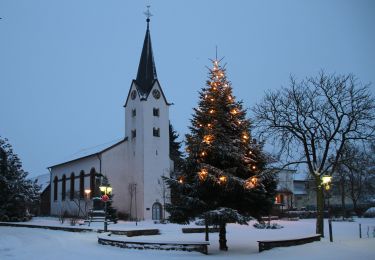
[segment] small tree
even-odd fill
[[[27,214],[30,207],[39,201],[39,191],[40,187],[34,182],[25,178],[27,178],[28,173],[22,169],[22,164],[16,153],[15,155],[12,148],[7,139],[0,138],[0,218],[13,220],[18,219],[23,219]]]
[[[183,155],[180,149],[181,149],[182,142],[180,141],[178,141],[179,135],[174,129],[171,123],[169,123],[169,132],[170,146],[169,151],[170,149],[170,158],[174,163],[174,172],[179,172],[181,169],[184,161],[183,160]]]
[[[253,108],[256,118],[256,123],[261,134],[270,140],[280,148],[279,154],[285,159],[285,165],[296,164],[302,164],[306,165],[309,173],[314,180],[317,193],[317,213],[316,232],[323,235],[323,216],[324,198],[321,177],[326,174],[332,175],[336,170],[346,143],[353,141],[365,141],[374,137],[375,123],[375,102],[369,91],[369,85],[362,85],[352,74],[346,75],[329,75],[322,72],[316,77],[311,77],[299,82],[292,76],[290,80],[290,86],[279,90],[267,92],[262,101]]]
[[[251,215],[260,219],[261,215],[267,214],[268,209],[273,205],[276,185],[272,175],[264,173],[266,158],[262,151],[262,145],[251,138],[250,129],[250,122],[246,117],[246,111],[242,106],[242,102],[237,102],[232,93],[232,88],[225,74],[225,68],[219,65],[219,60],[213,60],[213,68],[209,70],[209,78],[205,87],[199,93],[200,100],[191,121],[190,132],[186,137],[187,150],[188,156],[179,176],[173,177],[166,180],[171,189],[176,191],[177,196],[173,203],[167,205],[167,209],[171,215],[169,219],[173,222],[182,223],[188,223],[196,217],[200,217],[205,220],[206,224],[214,224],[220,226],[219,241],[221,250],[227,250],[226,237],[226,223],[233,223],[246,224]]]
[[[117,209],[112,206],[112,199],[114,195],[112,193],[108,195],[109,197],[109,201],[107,203],[107,216],[108,218],[116,223],[118,219],[117,216]],[[110,184],[107,177],[104,175],[102,179],[102,184],[108,186],[110,186]],[[104,195],[103,193],[102,195]]]

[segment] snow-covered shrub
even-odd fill
[[[365,217],[371,217],[371,218],[375,217],[375,207],[370,207],[372,208],[367,209],[363,215]]]
[[[20,219],[18,217],[14,216],[12,217],[11,217],[10,221],[13,222],[20,222]]]
[[[8,222],[9,221],[9,217],[7,215],[3,215],[0,217],[0,221],[4,222]]]
[[[276,223],[268,224],[270,223],[255,223],[253,226],[258,229],[280,229],[284,227]]]

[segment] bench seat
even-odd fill
[[[257,241],[259,246],[259,252],[277,247],[286,247],[291,246],[300,245],[313,242],[316,241],[320,241],[321,237],[321,234],[318,234],[314,235],[292,239],[272,240],[267,240]]]
[[[204,254],[208,254],[208,248],[209,242],[204,241],[200,242],[196,242],[180,241],[179,242],[173,241],[157,241],[153,242],[149,241],[133,241],[121,239],[110,239],[106,237],[102,237],[98,236],[98,243],[104,245],[108,245],[115,246],[123,248],[140,249],[145,249],[166,250],[189,251],[196,251]]]

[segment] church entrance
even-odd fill
[[[162,218],[162,206],[159,202],[155,202],[152,207],[152,220],[161,220]]]

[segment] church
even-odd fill
[[[93,207],[93,201],[105,175],[112,188],[112,206],[117,209],[117,212],[128,216],[132,219],[143,220],[159,220],[164,218],[164,206],[168,192],[163,184],[161,176],[169,176],[174,164],[170,159],[169,152],[169,104],[166,98],[157,77],[151,42],[150,29],[150,13],[147,17],[147,27],[136,78],[132,82],[125,101],[125,134],[123,139],[92,152],[49,167],[50,173],[51,192],[50,203],[51,215],[59,215],[65,212],[69,214],[82,213]]]

